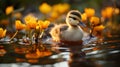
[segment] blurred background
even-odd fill
[[[74,9],[78,10],[82,13],[83,13],[85,8],[93,8],[95,11],[95,15],[99,17],[101,16],[101,10],[105,8],[106,7],[110,7],[108,6],[114,7],[120,9],[120,4],[119,0],[53,0],[55,1],[51,0],[0,0],[0,27],[4,28],[9,27],[7,29],[9,30],[7,31],[13,32],[15,30],[13,25],[14,25],[15,20],[18,19],[22,19],[27,15],[33,13],[38,17],[36,18],[40,18],[41,16],[40,7],[43,3],[47,3],[48,5],[52,7],[58,4],[64,5],[62,4],[68,4],[66,5],[70,7],[66,7],[69,8],[65,10],[67,10],[66,12],[72,9]],[[60,10],[64,10],[64,9],[60,7],[59,11]],[[117,18],[117,21],[120,22],[120,19]],[[54,14],[53,14],[55,18],[56,16],[55,12]],[[54,19],[50,19],[48,20],[52,20]],[[50,16],[46,17],[49,18],[49,17]],[[53,21],[51,22],[56,22],[54,21]],[[44,8],[46,8],[45,6]]]

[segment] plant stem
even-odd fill
[[[94,29],[95,26],[93,24],[92,27],[90,34],[90,37],[89,41],[91,39],[93,35],[92,36]]]
[[[30,42],[31,46],[32,44],[33,38],[32,40],[33,34],[33,30],[30,30],[30,32],[29,36],[31,44]]]
[[[44,33],[44,30],[43,29],[39,37],[39,38],[43,38],[42,37]]]
[[[18,31],[18,29],[12,37],[11,37],[10,41],[17,35]]]

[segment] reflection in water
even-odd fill
[[[27,59],[21,58],[16,58],[16,62],[25,62],[26,60]]]
[[[6,55],[6,50],[3,48],[5,47],[0,45],[0,56],[4,56],[5,53]]]
[[[119,37],[112,37],[104,39],[104,41],[100,43],[96,43],[96,42],[88,44],[89,45],[78,46],[80,45],[72,46],[57,46],[59,45],[52,46],[48,44],[44,44],[48,49],[43,50],[39,50],[39,49],[34,50],[31,48],[35,48],[28,45],[21,45],[16,43],[8,44],[1,44],[0,47],[0,67],[114,67],[118,67],[120,66],[119,64],[120,58],[119,60],[120,54],[120,42]]]

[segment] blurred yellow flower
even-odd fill
[[[6,34],[7,30],[5,29],[4,31],[3,28],[0,28],[0,38],[4,37]]]
[[[95,27],[94,26],[94,31],[98,31],[102,32],[105,27],[106,26],[100,25]]]
[[[17,12],[12,15],[13,16],[19,19],[23,16],[22,15],[20,12]]]
[[[107,15],[105,10],[103,10],[102,9],[101,14],[103,18],[107,18]]]
[[[37,20],[32,14],[28,14],[28,15],[24,17],[25,22],[27,22],[33,20]]]
[[[64,9],[63,13],[69,11],[70,7],[71,6],[67,3],[63,3],[62,6],[63,4]]]
[[[87,16],[84,12],[82,15],[81,13],[82,20],[83,22],[87,20]]]
[[[90,22],[94,25],[98,25],[100,23],[100,19],[97,17],[94,16],[90,18]]]
[[[25,28],[25,24],[21,23],[21,21],[20,20],[16,20],[15,22],[15,26],[17,30],[21,30]]]
[[[49,15],[49,18],[46,18],[50,21],[54,21],[55,20],[65,13],[69,11],[70,7],[70,5],[66,3],[58,3],[60,4],[56,4],[52,6],[52,9]]]
[[[50,17],[48,18],[47,19],[47,20],[52,21],[53,21],[59,17],[59,13],[55,12],[57,11],[53,11],[50,13]]]
[[[106,9],[106,13],[108,17],[112,17],[112,16],[114,9],[111,7],[107,7]]]
[[[37,25],[37,20],[34,16],[30,15],[29,15],[24,18],[24,19],[27,27],[25,28],[30,29],[35,29]]]
[[[88,18],[89,16],[89,18],[95,15],[95,10],[92,8],[85,8],[85,12]]]
[[[59,15],[57,12],[53,11],[52,13],[51,11],[50,17],[53,18],[57,18]]]
[[[53,11],[55,11],[61,14],[62,14],[66,12],[70,9],[70,5],[66,3],[60,4],[62,3],[58,4],[57,4],[53,6]]]
[[[47,28],[50,23],[51,22],[46,20],[46,21],[39,20],[38,23],[38,24],[40,28],[41,29],[43,29]]]
[[[49,14],[47,13],[51,12],[52,8],[49,4],[45,3],[42,3],[39,7],[40,12],[44,14]]]
[[[114,9],[111,7],[107,7],[101,11],[101,14],[103,18],[111,18],[113,14]]]
[[[7,15],[13,12],[14,11],[14,7],[12,6],[8,6],[6,9],[6,15]]]
[[[119,14],[120,12],[119,8],[114,8],[114,12],[115,14]]]

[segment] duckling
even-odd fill
[[[82,42],[83,35],[83,31],[81,27],[78,25],[82,24],[81,19],[81,13],[77,10],[72,10],[70,11],[69,11],[66,17],[66,24],[62,24],[56,25],[51,29],[50,34],[53,40],[59,42],[70,44],[81,44]]]

